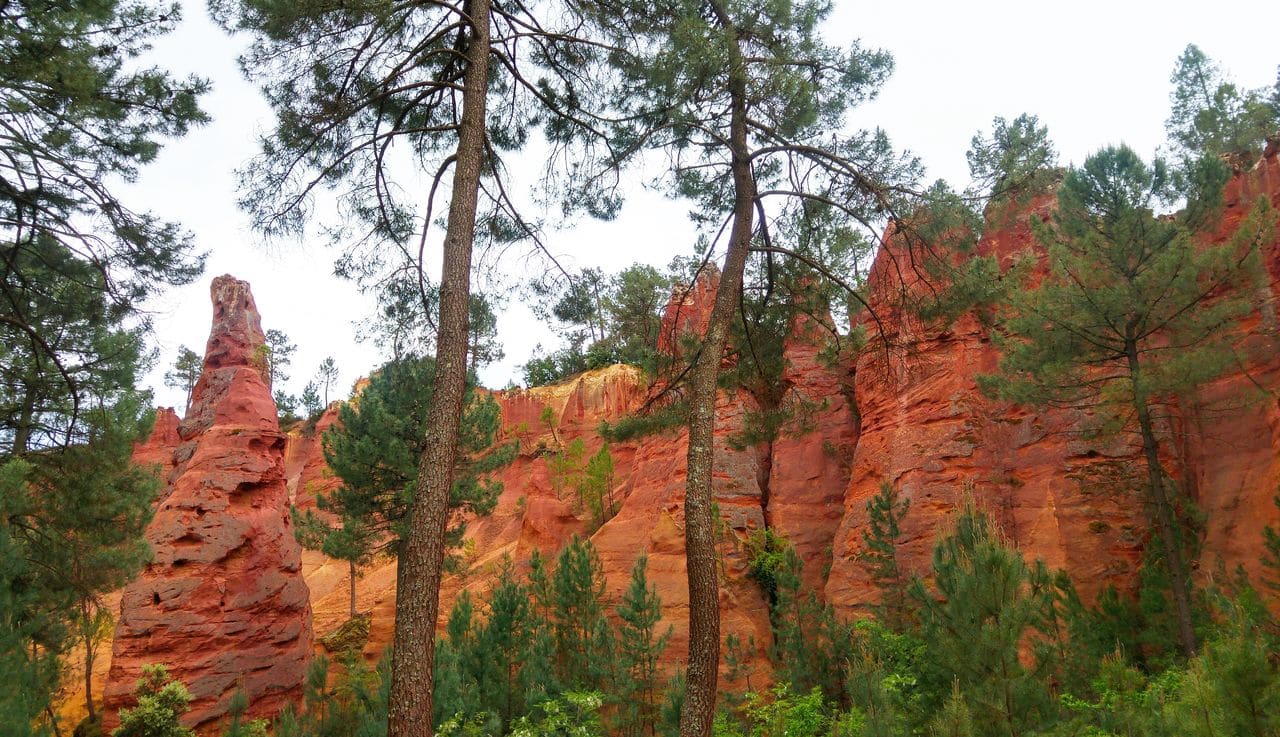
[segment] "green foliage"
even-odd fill
[[[647,560],[644,555],[637,559],[632,571],[630,583],[617,608],[619,622],[616,636],[618,664],[617,690],[618,714],[616,725],[619,734],[625,737],[638,737],[651,733],[659,718],[661,687],[658,659],[666,649],[673,628],[669,626],[663,632],[658,625],[661,619],[661,603],[655,587],[649,585],[646,578]]]
[[[134,694],[138,704],[133,708],[125,708],[120,710],[120,726],[112,732],[112,737],[194,737],[194,731],[181,725],[180,718],[188,709],[192,696],[182,683],[170,679],[166,668],[161,665],[143,665],[143,675],[137,682]]]
[[[147,470],[132,464],[132,445],[145,432],[150,415],[139,408],[140,397],[123,393],[115,405],[84,411],[76,421],[76,430],[85,435],[83,443],[49,449],[20,458],[0,456],[0,631],[0,662],[13,674],[19,693],[0,696],[0,720],[13,719],[12,730],[22,735],[35,715],[48,707],[59,674],[58,659],[75,644],[87,646],[82,656],[90,666],[100,640],[108,630],[110,614],[101,597],[127,583],[151,556],[143,535],[159,483]]]
[[[559,682],[573,689],[604,690],[610,684],[614,665],[614,638],[606,615],[608,606],[602,567],[593,545],[576,536],[560,552],[551,580],[551,609],[555,647],[555,663]]]
[[[999,116],[993,119],[991,137],[987,138],[980,133],[973,137],[967,156],[974,191],[987,194],[990,199],[1001,203],[1008,202],[1025,203],[1030,196],[1046,192],[1053,185],[1057,170],[1057,155],[1049,139],[1047,127],[1040,125],[1038,117],[1024,113],[1011,121]]]
[[[571,492],[579,509],[585,509],[590,515],[593,529],[603,525],[617,513],[617,504],[613,496],[614,476],[613,460],[607,442],[587,460],[585,447],[581,439],[574,439],[562,450],[548,459],[547,463],[553,489],[558,493]]]
[[[264,719],[245,720],[244,716],[249,706],[247,694],[242,689],[238,689],[233,694],[227,708],[229,720],[222,732],[222,737],[268,737],[268,721]]]
[[[325,434],[323,445],[326,462],[343,484],[335,493],[317,496],[317,507],[338,518],[336,527],[313,512],[295,513],[295,533],[302,545],[361,567],[379,552],[395,553],[406,529],[408,509],[415,493],[419,458],[424,447],[426,411],[432,396],[434,360],[424,358],[407,358],[387,364],[374,375],[357,402],[342,405],[337,423]],[[459,441],[459,457],[450,503],[459,514],[488,514],[501,490],[499,483],[487,480],[487,474],[514,458],[515,446],[493,447],[499,420],[498,404],[487,395],[468,390]],[[453,548],[460,544],[466,527],[459,519],[448,531],[448,545]]]
[[[850,669],[858,656],[853,625],[837,616],[833,607],[819,598],[816,591],[804,591],[801,580],[802,563],[792,547],[784,542],[780,560],[772,575],[776,588],[771,610],[771,619],[774,629],[774,642],[772,653],[778,678],[805,693],[817,688],[830,703],[847,707]]]
[[[278,419],[282,426],[299,421],[295,413],[299,408],[299,399],[293,395],[289,394],[282,389],[276,389],[273,394],[273,400],[278,412]]]
[[[279,391],[283,391],[283,384],[289,380],[289,376],[285,370],[292,362],[292,355],[296,352],[297,346],[291,342],[285,332],[275,329],[270,329],[265,332],[264,353],[263,357],[267,372],[268,386]]]
[[[896,631],[903,631],[909,623],[906,595],[908,582],[898,562],[898,544],[902,533],[901,524],[909,509],[909,501],[900,498],[896,489],[891,483],[881,483],[879,492],[866,503],[867,527],[861,532],[865,548],[857,556],[880,593],[880,600],[874,611],[877,619]]]
[[[568,729],[562,718],[585,719],[588,712],[573,705],[578,693],[604,694],[611,733],[630,735],[652,734],[660,715],[663,686],[657,663],[671,635],[660,627],[661,603],[645,576],[645,559],[637,560],[629,586],[611,618],[601,565],[590,543],[575,537],[561,552],[550,570],[540,554],[531,558],[529,576],[518,582],[509,563],[498,569],[496,583],[479,603],[465,592],[456,600],[437,654],[436,720],[441,730],[459,734],[516,734],[522,729]],[[581,727],[599,723],[593,715],[588,722],[573,721]]]
[[[301,406],[306,417],[309,421],[314,420],[319,417],[324,410],[325,406],[322,402],[319,392],[318,385],[313,381],[309,381],[305,386],[303,391],[299,397],[298,402]]]
[[[637,365],[652,373],[658,364],[657,348],[663,310],[671,293],[673,277],[647,265],[635,264],[609,277],[597,269],[584,269],[562,286],[546,280],[533,284],[534,294],[552,307],[534,307],[544,319],[555,319],[565,346],[547,355],[536,355],[523,366],[527,386],[547,385],[584,371],[619,363]]]
[[[957,517],[953,531],[937,543],[933,552],[932,587],[917,579],[910,592],[919,610],[921,635],[930,648],[923,675],[927,692],[940,698],[954,682],[967,703],[973,706],[972,720],[977,734],[1018,735],[1051,718],[1051,705],[1045,673],[1025,667],[1018,653],[1022,642],[1045,636],[1041,613],[1047,605],[1044,592],[1034,588],[1030,570],[1022,558],[998,534],[987,516],[969,505]],[[946,710],[943,703],[926,705]]]
[[[786,575],[786,570],[795,553],[786,539],[770,528],[752,530],[743,543],[748,563],[748,575],[759,584],[771,607],[777,605],[779,578]]]
[[[76,411],[102,400],[100,379],[139,359],[125,343],[140,339],[122,326],[145,327],[148,319],[140,304],[166,286],[188,284],[201,273],[204,257],[195,253],[189,233],[153,213],[134,209],[121,195],[121,185],[136,179],[141,167],[155,159],[165,138],[180,136],[208,119],[196,104],[209,85],[198,77],[179,79],[159,67],[134,63],[156,37],[175,29],[182,15],[178,3],[151,3],[144,0],[10,0],[0,8],[0,156],[0,290],[5,308],[0,340],[0,455],[32,446],[74,442],[80,435]],[[29,402],[36,420],[22,420]]]
[[[357,652],[349,652],[340,659],[340,670],[330,686],[330,660],[322,655],[312,659],[303,688],[303,708],[297,711],[288,705],[272,723],[269,732],[276,737],[375,737],[386,734],[388,701],[390,681],[390,657],[384,656],[372,671]]]
[[[683,426],[687,423],[688,411],[688,403],[683,401],[673,401],[642,412],[622,416],[613,423],[602,420],[598,431],[603,438],[610,442],[618,443],[650,435],[665,433]]]
[[[184,392],[186,396],[186,406],[189,407],[192,399],[192,391],[201,374],[203,366],[203,360],[201,356],[184,345],[179,348],[178,354],[172,367],[165,375],[164,380],[166,386]]]
[[[334,360],[331,356],[323,359],[317,371],[316,378],[316,382],[323,390],[323,398],[321,407],[327,407],[329,403],[329,393],[339,374]]]
[[[439,311],[439,286],[432,283],[419,283],[415,274],[402,272],[377,284],[374,290],[378,306],[376,315],[363,322],[363,330],[359,340],[370,340],[394,359],[417,355],[431,355],[435,349],[435,317]],[[500,302],[486,294],[472,293],[469,298],[468,331],[468,365],[472,375],[484,366],[503,359],[504,353],[498,338],[495,308]]]
[[[1169,137],[1183,160],[1194,161],[1203,157],[1229,160],[1237,169],[1248,169],[1260,157],[1266,137],[1280,132],[1280,111],[1267,97],[1268,90],[1245,90],[1232,83],[1218,66],[1193,44],[1189,44],[1179,58],[1172,74],[1171,111],[1166,127]]]
[[[1148,473],[1146,497],[1156,523],[1174,600],[1184,652],[1194,651],[1188,577],[1184,561],[1188,544],[1185,523],[1176,513],[1185,505],[1171,492],[1160,462],[1155,420],[1173,398],[1185,395],[1236,364],[1235,327],[1250,312],[1262,278],[1259,248],[1273,237],[1275,217],[1267,201],[1261,198],[1228,240],[1207,244],[1204,229],[1216,220],[1203,198],[1216,198],[1216,192],[1186,190],[1159,159],[1149,165],[1124,146],[1103,149],[1065,176],[1052,222],[1035,227],[1037,238],[1048,248],[1047,273],[1038,284],[1010,292],[996,340],[1002,351],[1001,376],[979,378],[986,391],[1016,402],[1093,410],[1103,423],[1097,431],[1139,430]],[[1159,217],[1158,210],[1182,195],[1190,198],[1184,216]]]
[[[584,482],[586,486],[584,493],[588,504],[597,518],[606,521],[616,515],[617,509],[613,496],[614,472],[613,458],[607,442],[587,463]]]
[[[929,731],[930,737],[975,737],[980,734],[977,730],[972,712],[965,700],[958,682],[953,685],[953,691],[944,704],[942,709],[931,722]]]
[[[824,703],[822,693],[816,688],[803,695],[794,695],[785,683],[775,688],[769,699],[752,693],[741,710],[743,724],[736,723],[722,714],[718,716],[712,731],[714,737],[772,737],[776,735],[785,735],[789,737],[824,737],[832,733],[829,715]],[[836,730],[835,735],[853,737],[857,732]]]
[[[593,77],[603,54],[588,41],[574,37],[577,24],[573,5],[493,7],[488,15],[477,18],[462,0],[391,6],[329,2],[299,4],[265,0],[213,0],[209,12],[228,31],[246,33],[250,45],[239,61],[248,78],[260,85],[275,114],[275,127],[261,138],[261,155],[241,171],[243,205],[253,213],[253,226],[269,235],[298,235],[329,200],[317,201],[316,192],[332,190],[339,205],[326,220],[326,233],[344,249],[335,271],[377,295],[380,315],[373,321],[378,338],[395,358],[428,351],[434,340],[440,288],[429,281],[422,253],[432,229],[462,214],[440,218],[446,197],[476,201],[462,221],[447,223],[465,234],[465,248],[498,248],[537,237],[541,223],[524,217],[511,197],[503,154],[520,149],[537,126],[575,168],[602,156],[592,145],[576,146],[580,140],[598,141],[600,132],[585,123],[586,110],[603,108],[603,90]],[[490,320],[482,320],[473,299],[470,367],[500,356]],[[477,118],[484,132],[463,146],[460,137],[463,88],[483,96],[487,114]],[[589,211],[609,218],[618,205],[615,187],[599,181],[588,199],[604,204]],[[477,161],[466,192],[452,191],[446,180],[457,159]],[[491,58],[472,76],[464,50],[473,47],[481,29]],[[554,191],[558,175],[552,171],[543,181]],[[531,28],[539,42],[524,45]],[[390,150],[407,152],[404,157],[384,155]]]
[[[606,734],[600,720],[598,712],[603,701],[599,694],[590,692],[566,692],[561,699],[549,699],[538,704],[539,713],[536,717],[526,716],[519,719],[510,733],[511,737],[602,737]]]

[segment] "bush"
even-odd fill
[[[137,705],[134,709],[122,709],[120,713],[121,725],[112,733],[113,737],[194,737],[194,731],[180,724],[180,717],[187,712],[192,696],[183,683],[170,679],[164,665],[145,665],[143,669],[143,676],[137,682],[135,689]]]

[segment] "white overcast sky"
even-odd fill
[[[824,31],[829,41],[842,45],[853,40],[893,52],[897,68],[876,102],[859,110],[853,120],[861,127],[884,127],[897,145],[921,156],[932,176],[963,186],[968,175],[964,154],[975,131],[988,130],[992,117],[1033,113],[1046,124],[1064,162],[1078,162],[1104,144],[1124,142],[1149,156],[1162,144],[1172,66],[1185,44],[1195,42],[1245,87],[1273,85],[1280,60],[1280,15],[1274,2],[1231,0],[1204,2],[1126,0],[1059,2],[1013,1],[835,0],[836,8]],[[193,286],[169,292],[153,302],[159,363],[148,378],[160,405],[180,404],[181,395],[162,386],[163,370],[183,344],[202,352],[209,324],[208,284],[213,277],[227,272],[250,282],[266,328],[283,329],[298,346],[288,389],[296,394],[326,355],[336,358],[343,388],[381,361],[374,346],[357,342],[355,321],[370,314],[370,305],[350,284],[331,276],[335,253],[320,241],[264,245],[237,208],[235,170],[256,153],[256,136],[271,126],[271,113],[253,86],[243,80],[234,61],[244,41],[221,33],[207,18],[203,3],[186,1],[181,28],[157,42],[151,60],[181,74],[194,73],[213,80],[213,90],[202,102],[214,122],[167,146],[127,194],[132,203],[183,223],[209,255],[207,274]],[[675,255],[689,252],[696,236],[681,205],[637,185],[621,217],[612,223],[584,223],[570,231],[549,234],[549,244],[572,264],[616,270],[636,261],[663,266]],[[497,387],[519,377],[519,367],[537,343],[554,344],[553,335],[514,300],[498,320],[507,360],[482,372],[483,383]],[[438,231],[433,258],[439,260]]]

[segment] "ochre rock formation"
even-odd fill
[[[694,283],[689,285],[677,285],[665,308],[657,346],[659,350],[670,355],[679,354],[683,348],[680,340],[685,336],[702,336],[708,326],[716,292],[720,283],[721,273],[715,263],[708,263],[703,267]]]
[[[754,637],[759,653],[769,644],[768,604],[747,574],[743,539],[766,526],[790,539],[804,563],[804,584],[834,604],[843,617],[861,616],[877,596],[857,556],[864,547],[865,505],[883,481],[894,484],[911,505],[898,552],[908,572],[926,572],[934,541],[969,495],[1000,522],[1006,536],[1029,556],[1067,570],[1088,602],[1106,585],[1131,590],[1149,530],[1139,491],[1143,469],[1135,440],[1125,437],[1091,438],[1084,431],[1097,423],[1080,411],[1028,409],[989,399],[978,389],[977,376],[996,371],[999,354],[990,341],[989,315],[973,310],[945,328],[913,320],[901,306],[927,289],[909,268],[896,268],[888,251],[880,253],[871,273],[870,302],[891,340],[887,352],[874,340],[854,359],[821,356],[832,324],[819,317],[797,317],[786,343],[781,401],[797,418],[772,442],[736,451],[727,440],[759,406],[747,392],[722,392],[717,403],[715,497],[725,524],[722,608],[724,634]],[[592,454],[602,445],[597,426],[638,409],[655,391],[635,369],[619,366],[586,373],[558,385],[494,393],[502,409],[503,436],[521,440],[520,458],[499,473],[505,488],[492,515],[469,522],[466,573],[445,579],[441,622],[463,586],[483,593],[495,564],[507,557],[522,567],[534,550],[553,556],[573,534],[590,535],[601,558],[611,595],[619,596],[637,556],[645,554],[674,636],[662,662],[670,670],[683,661],[687,644],[687,588],[683,559],[683,498],[687,441],[681,428],[614,445],[616,516],[596,529],[570,495],[553,487],[547,457],[578,438]],[[1205,387],[1160,429],[1169,440],[1165,459],[1208,518],[1198,576],[1241,564],[1255,574],[1262,526],[1280,522],[1271,498],[1280,484],[1280,406],[1272,393],[1280,386],[1280,361],[1275,342],[1274,299],[1269,293],[1244,334],[1247,368]],[[994,255],[1006,269],[1018,257],[1043,254],[1031,231],[1030,218],[1048,218],[1055,203],[1048,196],[993,219],[979,244],[979,254]],[[719,273],[710,268],[696,284],[678,291],[668,303],[660,341],[665,350],[678,350],[681,334],[704,330]],[[376,658],[390,642],[394,613],[394,561],[386,560],[366,571],[358,583],[359,608],[374,615],[367,656]],[[1280,166],[1274,156],[1232,182],[1226,194],[1228,208],[1214,238],[1228,238],[1259,194],[1280,205]],[[346,567],[308,554],[318,633],[327,633],[346,619]],[[1280,276],[1280,245],[1273,240],[1264,250],[1273,285]],[[319,469],[318,460],[298,456],[296,468]]]
[[[604,568],[609,596],[619,600],[638,556],[648,556],[648,577],[662,597],[665,621],[673,626],[673,636],[662,661],[670,670],[683,661],[687,648],[687,588],[684,564],[683,505],[687,444],[684,430],[680,429],[612,445],[616,515],[598,528],[569,490],[556,487],[547,461],[575,439],[582,439],[588,458],[605,443],[598,433],[601,421],[613,421],[641,407],[651,390],[640,370],[627,366],[615,366],[585,373],[558,385],[494,393],[502,414],[501,442],[519,440],[521,451],[514,462],[497,472],[504,488],[491,515],[468,521],[464,574],[447,576],[442,591],[442,625],[456,596],[464,587],[481,594],[490,584],[489,573],[506,558],[522,569],[535,551],[552,558],[575,534],[592,538]],[[768,609],[756,583],[746,578],[746,556],[740,541],[751,531],[765,526],[764,502],[769,466],[759,449],[734,450],[727,438],[741,429],[747,412],[755,409],[754,400],[745,393],[721,395],[716,411],[717,465],[713,482],[715,499],[726,522],[727,534],[722,543],[726,573],[721,595],[725,632],[756,641],[759,650],[768,645]],[[376,658],[390,642],[394,618],[395,562],[383,559],[362,573],[357,586],[357,609],[372,614],[372,630],[365,654]],[[348,618],[346,566],[309,552],[303,556],[312,592],[317,634],[330,632]],[[687,319],[690,330],[700,326],[696,316],[706,311],[718,274],[712,270],[683,297],[671,300],[663,332],[676,341]],[[313,461],[300,456],[292,462],[299,468],[311,468]]]
[[[132,456],[135,462],[144,465],[157,467],[159,479],[166,480],[174,465],[174,451],[182,442],[178,430],[180,421],[174,409],[167,407],[161,407],[156,410],[155,421],[149,438],[135,446]]]
[[[1280,228],[1270,243],[1263,246],[1263,261],[1270,279],[1257,296],[1262,306],[1244,326],[1241,349],[1245,359],[1241,368],[1202,388],[1197,397],[1185,409],[1184,427],[1186,442],[1180,448],[1181,460],[1187,474],[1186,483],[1207,521],[1199,570],[1207,577],[1224,568],[1229,573],[1240,564],[1256,582],[1260,573],[1262,529],[1268,524],[1280,528],[1280,512],[1271,500],[1280,490],[1280,334],[1277,330],[1276,295],[1280,290]],[[1233,178],[1223,195],[1228,210],[1214,237],[1219,241],[1229,237],[1260,196],[1268,199],[1280,211],[1280,151],[1273,143],[1269,155],[1251,171]]]
[[[104,697],[108,730],[118,722],[118,709],[132,705],[131,692],[144,664],[164,663],[172,676],[186,684],[195,698],[185,723],[204,728],[224,715],[233,692],[242,688],[250,700],[252,715],[272,715],[298,696],[313,646],[309,594],[301,572],[300,550],[292,531],[284,470],[285,439],[278,427],[275,407],[263,375],[263,337],[258,313],[247,283],[223,275],[212,282],[213,325],[191,409],[177,428],[181,443],[172,454],[174,468],[146,535],[154,550],[154,561],[123,592]]]
[[[869,305],[880,321],[867,320],[871,341],[857,360],[854,387],[861,423],[851,480],[844,496],[844,519],[833,542],[834,558],[825,593],[835,606],[850,612],[875,601],[876,593],[857,555],[865,548],[862,536],[867,521],[866,504],[884,482],[892,484],[910,505],[900,542],[900,562],[911,573],[927,570],[934,540],[967,494],[997,519],[1007,537],[1031,557],[1043,558],[1050,566],[1070,569],[1088,597],[1105,584],[1128,584],[1135,570],[1142,537],[1138,498],[1093,492],[1100,475],[1122,473],[1135,463],[1136,449],[1116,439],[1100,444],[1086,442],[1080,434],[1088,419],[1057,411],[1030,412],[986,398],[977,387],[977,376],[995,372],[999,355],[979,314],[969,312],[944,329],[922,324],[902,308],[906,302],[927,297],[926,286],[899,249],[881,250],[870,274]],[[978,252],[996,256],[1005,267],[1019,254],[1037,250],[1028,219],[1047,217],[1053,200],[1043,197],[984,235]]]
[[[301,422],[287,433],[285,460],[286,477],[292,503],[300,509],[315,509],[317,496],[329,493],[337,489],[341,483],[331,472],[326,465],[323,453],[323,436],[338,420],[341,402],[332,402],[315,422]]]
[[[933,542],[968,495],[997,519],[1009,540],[1050,566],[1067,570],[1087,601],[1108,585],[1131,590],[1149,530],[1139,491],[1143,470],[1135,442],[1127,438],[1092,439],[1084,433],[1096,419],[1082,412],[1028,409],[989,399],[978,390],[977,377],[998,367],[986,313],[972,310],[945,328],[913,320],[901,306],[927,289],[892,249],[879,254],[870,277],[869,299],[891,342],[887,351],[874,339],[874,321],[862,314],[874,340],[855,358],[824,355],[832,323],[824,316],[798,316],[784,345],[785,369],[774,400],[794,409],[794,419],[774,441],[736,450],[728,441],[760,407],[746,391],[722,392],[717,401],[714,495],[723,520],[722,631],[754,642],[759,655],[770,643],[768,607],[758,586],[746,576],[745,537],[767,527],[790,539],[805,564],[804,582],[846,617],[860,616],[877,596],[860,563],[867,502],[883,482],[893,483],[911,504],[898,554],[908,572],[926,571]],[[215,330],[193,408],[179,429],[164,412],[138,456],[169,470],[171,484],[150,532],[157,560],[125,594],[108,698],[112,710],[122,704],[142,662],[165,662],[198,693],[198,720],[215,718],[231,689],[244,684],[260,713],[271,712],[295,692],[310,645],[307,605],[286,510],[288,497],[304,508],[338,484],[324,465],[319,437],[338,417],[332,406],[313,428],[280,436],[270,398],[257,369],[261,335],[248,293],[221,279],[215,286]],[[646,555],[673,637],[661,663],[670,672],[686,658],[688,616],[683,534],[686,435],[680,428],[612,445],[616,515],[598,528],[570,492],[555,485],[547,460],[577,438],[590,456],[602,446],[599,425],[635,411],[658,392],[636,368],[616,366],[579,375],[558,385],[493,393],[502,410],[502,439],[520,441],[518,459],[497,473],[504,489],[491,516],[469,521],[462,573],[445,578],[440,623],[463,587],[483,594],[502,560],[524,568],[534,551],[553,557],[574,534],[591,537],[603,563],[609,595],[619,598],[637,557]],[[1271,499],[1280,485],[1280,355],[1277,351],[1274,295],[1280,275],[1280,241],[1263,248],[1271,283],[1259,293],[1260,308],[1240,334],[1245,361],[1239,370],[1181,400],[1174,418],[1163,426],[1168,466],[1207,516],[1199,578],[1241,565],[1255,575],[1263,525],[1280,523]],[[308,551],[302,558],[317,634],[327,634],[348,619],[347,565]],[[395,562],[384,558],[360,572],[356,607],[373,618],[365,655],[376,659],[390,643],[394,619]],[[978,247],[1006,267],[1021,255],[1043,255],[1028,223],[1053,211],[1053,198],[993,217]],[[714,267],[668,302],[660,339],[663,350],[679,351],[683,335],[704,330],[719,276]],[[1280,207],[1280,165],[1274,155],[1228,185],[1226,213],[1213,238],[1228,238],[1260,194]]]
[[[894,251],[881,251],[871,273],[871,303],[887,326],[893,349],[888,353],[867,350],[857,362],[855,389],[862,426],[826,591],[829,600],[850,615],[876,597],[856,556],[864,548],[865,504],[882,482],[893,483],[911,504],[900,549],[900,561],[913,573],[927,569],[932,543],[967,494],[996,517],[1009,539],[1028,555],[1068,572],[1087,602],[1108,584],[1124,590],[1134,587],[1141,551],[1150,534],[1140,492],[1145,471],[1135,437],[1089,438],[1085,431],[1098,423],[1086,413],[1061,410],[1029,410],[990,400],[977,389],[976,376],[996,371],[999,356],[978,313],[969,313],[945,330],[924,327],[904,316],[898,306],[922,289],[907,268],[893,268]],[[1280,357],[1275,349],[1274,286],[1280,274],[1280,240],[1262,245],[1272,285],[1244,332],[1247,365],[1187,398],[1161,431],[1167,466],[1207,517],[1207,527],[1198,576],[1241,565],[1256,575],[1262,527],[1280,517],[1270,501],[1280,483],[1280,418],[1274,393],[1280,388]],[[1230,182],[1225,197],[1227,208],[1214,240],[1229,238],[1259,195],[1280,206],[1280,166],[1274,156]],[[1043,254],[1030,231],[1029,218],[1047,217],[1054,203],[1043,197],[1025,209],[989,225],[979,249],[1007,266],[1017,254]]]

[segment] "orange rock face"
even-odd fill
[[[159,477],[166,480],[174,465],[173,453],[182,442],[178,432],[180,421],[173,408],[162,407],[157,408],[155,422],[148,438],[134,448],[133,457],[134,461],[140,464],[158,467]]]
[[[1103,482],[1134,468],[1138,449],[1119,440],[1101,444],[1086,442],[1081,434],[1089,418],[1058,411],[1029,412],[985,397],[977,387],[977,376],[996,372],[999,355],[978,315],[966,314],[945,330],[921,325],[902,310],[901,305],[926,289],[910,268],[897,268],[891,260],[906,261],[901,253],[882,251],[873,267],[869,302],[886,328],[889,351],[877,349],[874,341],[857,361],[854,392],[862,423],[849,484],[844,497],[844,518],[833,541],[834,559],[825,594],[837,607],[852,613],[875,601],[877,595],[857,555],[865,548],[866,504],[883,483],[891,483],[910,504],[901,539],[900,562],[909,572],[922,573],[928,568],[934,540],[968,493],[998,520],[1008,538],[1030,556],[1071,571],[1087,598],[1107,584],[1127,584],[1134,573],[1143,535],[1139,499],[1099,491]],[[1015,255],[1037,250],[1028,219],[1047,217],[1053,201],[1043,198],[1002,226],[988,231],[978,248],[1007,265]]]
[[[1031,411],[987,399],[977,389],[976,376],[995,371],[999,357],[977,315],[967,315],[945,331],[923,329],[893,309],[904,289],[909,294],[920,285],[902,281],[882,251],[872,272],[872,299],[898,348],[890,355],[868,353],[858,361],[855,391],[863,425],[844,502],[845,516],[834,542],[835,558],[826,589],[828,599],[850,614],[873,601],[876,595],[858,561],[866,519],[865,504],[883,481],[894,484],[911,504],[899,553],[908,571],[927,569],[932,542],[967,493],[998,519],[1009,538],[1029,556],[1067,570],[1087,602],[1108,584],[1131,589],[1149,529],[1141,495],[1143,467],[1136,438],[1089,439],[1083,431],[1097,424],[1085,413],[1056,410]],[[1270,501],[1280,480],[1276,451],[1280,437],[1280,412],[1271,393],[1280,387],[1280,360],[1275,343],[1273,294],[1280,271],[1280,241],[1263,246],[1273,285],[1246,331],[1249,360],[1243,370],[1202,388],[1161,431],[1168,467],[1208,518],[1200,575],[1242,564],[1255,575],[1262,528],[1280,518]],[[1280,166],[1274,156],[1230,183],[1226,196],[1228,207],[1215,239],[1228,238],[1259,195],[1280,206]],[[1027,218],[1047,216],[1053,201],[1044,198],[983,238],[980,248],[1007,265],[1016,253],[1039,252]]]
[[[1258,297],[1263,306],[1245,326],[1242,348],[1246,360],[1240,370],[1204,387],[1185,412],[1186,443],[1181,447],[1183,462],[1189,472],[1187,483],[1207,519],[1200,570],[1207,575],[1216,572],[1220,562],[1228,572],[1241,564],[1256,582],[1260,573],[1260,541],[1265,525],[1280,526],[1280,513],[1271,500],[1280,490],[1280,341],[1277,334],[1276,296],[1280,291],[1280,232],[1263,250],[1264,263],[1270,279]],[[1231,181],[1224,195],[1228,210],[1215,237],[1220,240],[1229,237],[1257,199],[1264,196],[1280,211],[1280,153],[1273,144],[1269,156],[1251,171]]]
[[[118,709],[132,705],[131,692],[144,664],[161,663],[190,689],[195,699],[184,722],[203,728],[224,715],[233,692],[242,688],[250,700],[252,715],[270,716],[298,696],[313,646],[308,591],[301,572],[300,549],[292,534],[284,469],[285,438],[279,431],[274,404],[261,374],[263,335],[248,284],[226,276],[215,279],[212,288],[214,318],[203,369],[188,416],[176,429],[181,442],[172,454],[173,472],[146,535],[154,550],[154,560],[123,593],[104,698],[108,729],[118,722]]]
[[[900,548],[901,561],[909,571],[925,571],[934,541],[968,493],[999,520],[1007,536],[1027,554],[1068,571],[1087,600],[1107,585],[1130,588],[1149,533],[1138,484],[1143,473],[1136,444],[1122,437],[1099,441],[1082,434],[1094,419],[1080,412],[1028,410],[988,399],[978,389],[977,376],[996,371],[998,355],[981,314],[967,314],[945,330],[919,324],[898,308],[903,297],[925,288],[882,253],[872,271],[871,303],[888,329],[893,351],[867,350],[854,361],[832,363],[821,355],[828,328],[809,316],[797,320],[785,345],[782,400],[800,416],[772,442],[737,451],[727,441],[759,407],[746,392],[721,392],[716,409],[715,498],[724,522],[722,598],[723,632],[755,640],[759,654],[770,642],[767,606],[757,585],[747,577],[743,538],[766,525],[789,538],[805,563],[804,581],[847,617],[859,616],[877,596],[857,559],[866,523],[865,504],[883,482],[893,483],[911,503]],[[603,445],[598,426],[640,408],[652,390],[638,370],[617,366],[584,374],[559,385],[494,393],[502,411],[504,438],[521,441],[520,457],[499,474],[505,488],[492,515],[469,522],[463,574],[445,579],[442,618],[462,588],[484,592],[496,564],[508,557],[521,567],[534,551],[553,556],[573,534],[590,535],[603,563],[610,595],[620,596],[637,556],[649,556],[649,576],[663,599],[664,621],[675,633],[662,663],[671,670],[684,660],[687,644],[687,588],[683,556],[683,500],[687,442],[682,428],[613,445],[615,516],[597,529],[570,491],[556,488],[547,460],[577,438],[591,455]],[[1280,389],[1280,359],[1275,342],[1274,292],[1280,279],[1280,242],[1265,247],[1272,282],[1263,307],[1244,331],[1248,359],[1243,370],[1203,388],[1165,432],[1169,466],[1208,516],[1200,573],[1241,564],[1255,574],[1262,526],[1280,523],[1271,499],[1280,483],[1280,404],[1255,388]],[[395,561],[384,560],[364,571],[357,585],[358,608],[374,616],[367,656],[377,657],[390,642],[394,613]],[[325,634],[347,618],[346,567],[309,552],[306,558],[317,632]],[[1048,216],[1054,202],[1043,198],[1015,216],[990,225],[979,250],[1004,264],[1038,248],[1029,219]],[[660,338],[666,351],[681,346],[680,334],[704,329],[718,275],[710,271],[705,279],[672,297]],[[1258,195],[1280,204],[1280,166],[1274,157],[1233,182],[1227,194],[1229,208],[1216,237],[1228,237]],[[313,437],[291,438],[289,466],[300,504],[307,504],[307,489],[331,484]]]
[[[337,422],[340,403],[334,402],[329,405],[313,426],[304,422],[288,433],[285,462],[286,466],[286,476],[292,503],[300,509],[315,509],[317,496],[329,493],[337,489],[341,482],[329,470],[325,462],[322,444],[324,433]]]
[[[672,671],[685,657],[687,646],[687,585],[684,563],[683,508],[687,443],[683,429],[610,446],[615,469],[612,494],[617,514],[596,529],[590,515],[567,488],[557,488],[547,461],[574,440],[583,440],[587,457],[597,452],[604,442],[598,432],[601,421],[613,421],[641,407],[650,389],[640,370],[624,365],[585,373],[559,385],[494,393],[502,412],[502,439],[520,441],[519,457],[497,474],[504,488],[491,515],[468,521],[468,549],[462,554],[466,573],[446,577],[441,594],[442,625],[456,596],[464,587],[480,594],[488,588],[495,565],[507,558],[522,568],[534,552],[553,558],[574,534],[591,537],[601,559],[609,595],[619,600],[638,556],[647,555],[649,581],[657,587],[663,603],[664,623],[673,626],[673,635],[662,663]],[[722,394],[717,406],[717,466],[713,480],[715,498],[726,524],[723,544],[725,582],[721,589],[724,633],[753,639],[760,651],[769,643],[768,608],[757,585],[746,577],[747,560],[740,541],[752,530],[764,528],[769,465],[758,449],[734,450],[727,438],[741,429],[747,412],[756,408],[749,394]],[[357,586],[357,608],[372,613],[372,631],[365,655],[376,658],[390,642],[394,617],[395,561],[383,560],[362,573]],[[307,553],[308,582],[312,585],[317,634],[326,634],[347,617],[346,568]],[[714,295],[714,272],[669,304],[664,332],[676,346],[681,332],[700,328],[699,318]],[[310,468],[314,461],[301,452],[292,463],[298,468]],[[838,521],[839,505],[833,505],[833,524]],[[795,475],[808,485],[807,472]]]

